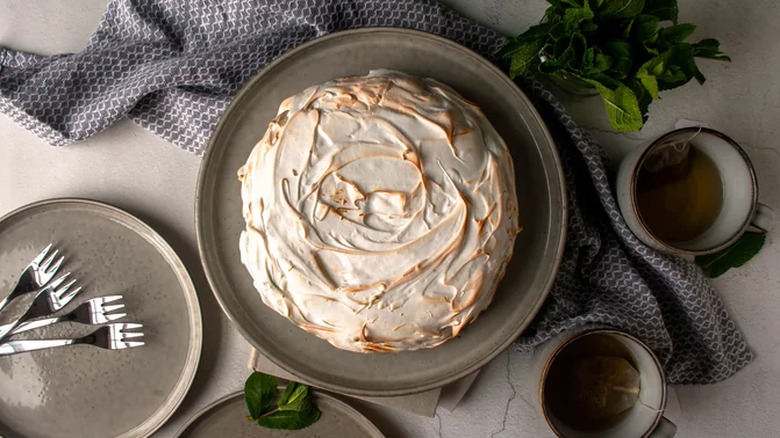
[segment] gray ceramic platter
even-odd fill
[[[223,116],[209,144],[200,171],[196,204],[196,228],[204,269],[221,306],[249,342],[273,362],[301,379],[326,389],[354,395],[387,396],[410,394],[442,386],[479,369],[506,348],[530,323],[549,291],[561,258],[565,234],[565,196],[562,172],[554,143],[541,118],[526,96],[497,68],[473,52],[446,39],[416,31],[385,28],[372,28],[335,33],[302,45],[279,58],[252,79],[236,97]],[[379,68],[387,68],[436,79],[451,86],[480,107],[508,144],[513,156],[523,232],[517,238],[514,257],[490,307],[456,339],[430,350],[392,354],[364,354],[342,351],[295,326],[263,304],[239,258],[238,241],[244,225],[237,170],[242,165],[276,113],[280,101],[310,86],[347,75],[362,75]]]
[[[242,391],[224,397],[208,405],[187,422],[177,434],[177,438],[209,438],[220,437],[243,438],[302,438],[306,437],[331,438],[383,438],[384,436],[367,418],[345,403],[331,396],[318,392],[314,392],[314,401],[322,413],[320,419],[309,428],[293,431],[264,429],[246,418],[248,414]]]
[[[0,436],[33,438],[42,437],[74,438],[97,437],[148,437],[169,418],[182,401],[193,380],[200,357],[202,332],[200,310],[195,289],[183,264],[168,244],[149,226],[120,209],[93,201],[74,199],[56,199],[31,204],[10,213],[0,220],[0,294],[5,295],[13,286],[22,270],[50,242],[55,244],[66,258],[63,270],[71,271],[85,289],[64,311],[70,310],[85,300],[99,296],[121,294],[128,316],[120,322],[142,322],[146,345],[139,348],[111,351],[89,346],[72,346],[0,358]],[[95,327],[63,323],[26,335],[30,338],[54,338],[82,336],[93,331]]]

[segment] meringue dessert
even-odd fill
[[[300,327],[339,348],[357,352],[395,352],[435,347],[454,337],[488,306],[511,257],[519,225],[513,165],[507,146],[479,108],[442,83],[381,69],[364,76],[346,77],[309,88],[283,101],[276,117],[239,172],[246,228],[240,236],[240,255],[264,303]]]

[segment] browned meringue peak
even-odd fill
[[[251,274],[264,303],[299,326],[342,349],[363,352],[390,352],[434,347],[455,336],[489,304],[511,256],[514,240],[519,228],[513,168],[507,147],[479,108],[462,98],[454,90],[432,79],[422,79],[383,69],[362,77],[346,77],[304,90],[282,102],[277,116],[238,173],[242,183],[243,213],[247,226],[240,239],[241,258]]]

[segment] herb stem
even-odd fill
[[[258,419],[264,418],[272,415],[278,412],[280,412],[280,410],[279,408],[275,408],[275,409],[259,416]]]

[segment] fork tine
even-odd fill
[[[143,346],[145,345],[145,342],[141,341],[127,341],[129,342],[124,342],[122,346],[118,348],[131,348]]]
[[[66,295],[67,296],[61,297],[59,299],[60,303],[59,303],[61,307],[65,307],[66,306],[82,291],[82,287],[79,287],[74,290]]]
[[[112,296],[107,296],[94,298],[90,300],[92,302],[96,304],[104,304],[119,300],[123,298],[123,296],[121,295],[110,295]]]
[[[48,253],[51,249],[53,245],[51,242],[44,250],[35,257],[31,263],[31,265],[35,265],[40,266],[40,264],[44,259]]]
[[[129,329],[143,328],[142,327],[144,326],[142,324],[136,323],[126,323],[124,324],[120,324],[123,326],[119,328],[122,330]]]
[[[59,252],[58,250],[55,250],[46,260],[38,265],[39,269],[41,269],[45,271],[54,260]]]
[[[56,289],[70,276],[71,272],[67,272],[55,280],[50,283],[48,287],[52,289],[53,292]]]
[[[121,309],[125,307],[125,304],[115,304],[117,305],[112,305],[102,306],[102,309],[103,313],[109,313],[113,311]]]
[[[56,289],[54,292],[58,298],[60,298],[76,283],[77,279],[73,279],[65,285],[60,288]]]
[[[124,332],[124,330],[121,334],[122,339],[126,339],[137,338],[143,337],[145,335],[141,332]]]
[[[54,275],[60,267],[64,261],[64,256],[61,256],[54,265],[50,268],[48,267],[44,268],[44,272],[50,275]]]
[[[106,319],[109,322],[118,320],[123,318],[127,316],[127,314],[125,313],[118,313],[114,314],[109,314],[103,315]]]

